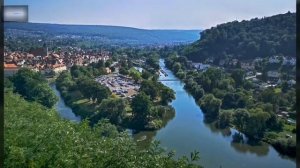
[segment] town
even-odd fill
[[[111,57],[111,53],[106,51],[95,52],[89,51],[84,51],[80,48],[75,47],[71,47],[59,48],[59,51],[53,52],[55,51],[48,51],[48,47],[41,47],[43,48],[38,48],[34,50],[29,53],[27,52],[16,51],[12,52],[4,52],[4,75],[9,76],[17,72],[19,68],[25,67],[33,70],[37,72],[40,72],[45,75],[52,75],[63,71],[68,69],[74,65],[85,66],[91,63],[96,63],[100,61],[100,60],[105,61]]]
[[[268,58],[262,58],[258,57],[252,61],[245,61],[243,62],[237,59],[233,59],[229,61],[220,60],[218,64],[213,64],[213,61],[210,59],[204,62],[207,63],[196,63],[188,60],[188,62],[192,68],[198,71],[202,72],[206,70],[210,67],[215,67],[223,69],[229,72],[234,68],[240,68],[246,72],[244,78],[248,80],[252,81],[256,88],[262,89],[270,87],[275,87],[283,82],[282,78],[287,79],[287,83],[291,86],[297,84],[294,78],[295,74],[296,59],[291,57],[277,56],[273,56]],[[257,67],[262,64],[265,64],[267,71],[262,72],[261,67]],[[288,71],[292,73],[284,74],[279,71]],[[282,67],[282,69],[279,68]]]
[[[287,85],[287,87],[294,87],[296,83],[295,79],[295,75],[296,71],[295,68],[296,64],[296,60],[294,57],[276,56],[269,57],[263,58],[258,57],[251,61],[242,61],[237,59],[227,60],[221,60],[216,63],[211,59],[207,59],[204,63],[199,63],[188,61],[189,67],[199,72],[205,72],[208,68],[213,67],[222,69],[230,73],[232,69],[237,68],[243,70],[246,74],[242,77],[246,80],[249,80],[254,85],[255,91],[253,91],[257,93],[261,92],[267,88],[271,87],[273,88],[281,85],[285,82]],[[276,112],[277,116],[285,120],[290,124],[295,125],[296,121],[290,118],[290,114],[295,115],[296,113],[295,111],[289,112],[279,108]]]

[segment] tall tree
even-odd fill
[[[141,127],[145,126],[148,122],[148,115],[150,114],[151,102],[150,98],[143,92],[141,92],[133,98],[131,103],[131,107],[133,112],[134,119],[137,123],[136,122],[137,126]]]
[[[250,117],[250,116],[249,112],[245,109],[236,109],[234,113],[233,114],[233,123],[239,131],[244,131],[246,128],[246,124],[248,121]]]
[[[96,114],[93,118],[97,120],[97,121],[93,121],[96,122],[101,119],[102,118],[108,118],[112,124],[121,124],[126,112],[125,110],[126,104],[124,99],[118,98],[108,98],[110,99],[106,99],[102,100],[102,101],[99,108],[99,113]]]
[[[207,95],[200,99],[199,103],[203,112],[204,112],[206,118],[205,118],[207,122],[213,121],[217,119],[219,115],[219,112],[221,104],[221,100],[217,98],[216,98],[211,94],[207,94]]]
[[[163,88],[162,89],[160,94],[161,96],[160,95],[161,99],[161,103],[164,105],[166,105],[174,99],[175,99],[175,92],[171,89],[167,87],[165,87]]]

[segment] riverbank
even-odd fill
[[[275,168],[290,168],[295,167],[295,161],[289,159],[280,155],[270,146],[264,143],[257,145],[253,145],[237,143],[232,143],[232,135],[237,131],[233,129],[217,129],[214,125],[203,123],[203,115],[201,110],[192,96],[185,91],[183,87],[183,83],[179,81],[169,81],[163,79],[173,79],[175,78],[171,71],[165,68],[162,59],[159,66],[168,74],[168,76],[162,75],[159,77],[163,84],[175,91],[176,99],[169,104],[175,109],[175,114],[166,113],[172,115],[166,121],[167,123],[160,129],[153,131],[141,131],[132,135],[140,150],[144,150],[150,145],[153,140],[157,140],[161,142],[161,146],[168,151],[175,150],[175,157],[178,158],[189,155],[191,152],[196,150],[200,152],[201,159],[197,163],[206,167],[214,167],[249,168],[255,167],[260,168],[270,167]],[[237,161],[242,164],[236,165]]]
[[[79,123],[81,121],[81,117],[75,114],[71,108],[65,104],[65,102],[57,88],[56,89],[55,81],[52,81],[50,84],[50,86],[58,98],[58,102],[55,104],[55,108],[61,117],[68,120],[73,121],[77,123]]]
[[[200,109],[192,95],[187,92],[184,88],[184,83],[176,78],[172,72],[166,67],[162,58],[160,61],[160,66],[169,76],[162,75],[158,78],[165,85],[175,91],[176,99],[172,101],[170,105],[175,109],[175,117],[167,123],[165,127],[156,131],[148,131],[140,132],[133,137],[136,139],[142,139],[145,135],[147,138],[143,141],[137,143],[142,149],[150,144],[151,141],[156,140],[160,141],[162,146],[168,151],[174,150],[177,158],[185,155],[189,155],[191,151],[199,150],[201,159],[197,163],[206,167],[218,167],[243,168],[253,168],[251,167],[262,168],[269,167],[276,168],[280,168],[284,167],[291,168],[295,167],[295,160],[286,157],[281,155],[271,146],[263,142],[259,144],[235,143],[232,137],[237,131],[231,128],[219,129],[213,124],[204,123],[204,116],[202,110]],[[241,164],[236,165],[237,162]]]
[[[83,97],[80,92],[76,91],[74,91],[67,93],[63,91],[59,91],[59,88],[56,89],[61,93],[61,97],[64,101],[67,106],[69,106],[76,116],[80,116],[80,118],[85,119],[91,120],[92,117],[97,113],[99,113],[99,110],[100,104],[95,103]],[[147,127],[143,129],[138,129],[133,125],[132,120],[132,110],[128,104],[125,109],[126,113],[125,117],[123,119],[124,123],[117,125],[120,129],[124,130],[125,129],[134,129],[138,131],[150,131],[157,130],[165,126],[168,120],[170,120],[175,113],[173,108],[169,106],[164,107],[165,111],[161,114],[161,119],[156,119],[149,122]]]
[[[62,97],[67,105],[71,108],[76,115],[81,116],[81,118],[89,120],[92,126],[100,120],[104,118],[108,119],[120,129],[149,130],[156,130],[165,126],[165,119],[169,118],[170,115],[174,114],[174,109],[170,106],[168,106],[168,102],[174,98],[173,92],[165,86],[161,84],[148,75],[146,79],[141,79],[137,81],[141,86],[139,90],[137,90],[137,95],[133,97],[123,97],[114,93],[114,90],[122,88],[123,90],[128,85],[120,80],[127,80],[131,77],[121,78],[118,81],[121,86],[117,86],[111,83],[104,84],[94,79],[97,77],[92,75],[88,77],[84,76],[72,76],[74,73],[71,68],[71,72],[66,71],[59,75],[56,81],[57,88],[60,92]],[[113,85],[117,89],[108,88],[109,84]],[[82,71],[81,74],[85,73],[85,71],[81,69],[75,69],[78,71]],[[137,71],[136,73],[141,73]]]
[[[253,141],[263,141],[268,143],[273,146],[281,154],[294,158],[296,153],[296,136],[293,132],[289,123],[285,123],[281,120],[277,118],[268,105],[258,102],[242,106],[238,108],[233,108],[226,110],[222,108],[227,106],[225,106],[224,102],[233,103],[239,101],[245,104],[249,101],[247,97],[252,97],[248,90],[241,90],[241,88],[232,88],[228,91],[220,89],[219,87],[228,87],[230,83],[223,85],[219,83],[229,81],[230,78],[223,77],[227,74],[222,74],[222,71],[215,68],[202,73],[193,71],[187,71],[185,65],[184,61],[177,61],[182,58],[178,57],[171,60],[169,59],[166,65],[184,84],[185,89],[197,100],[196,102],[199,108],[201,106],[204,113],[205,119],[207,122],[217,121],[218,125],[223,125],[222,128],[230,127],[235,128],[246,134]],[[234,100],[235,96],[240,96],[239,100]],[[247,117],[248,120],[242,121],[243,117]],[[211,82],[208,86],[206,82]],[[214,113],[210,112],[214,108]],[[214,118],[209,117],[214,115]],[[211,101],[213,98],[214,102]],[[219,103],[214,103],[219,101]]]

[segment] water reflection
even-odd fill
[[[226,128],[222,129],[216,127],[216,123],[214,122],[212,123],[205,123],[205,126],[210,129],[211,132],[215,134],[220,134],[224,137],[226,138],[227,137],[231,137],[232,133],[231,129],[230,128]]]
[[[137,145],[140,149],[143,149],[150,146],[151,143],[156,135],[157,131],[138,131],[132,130],[133,139],[136,141]],[[162,124],[162,128],[164,128],[168,123],[169,122],[173,119],[174,119],[175,115],[175,109],[172,107],[170,107],[170,110],[166,111],[163,115]]]
[[[246,136],[238,132],[237,130],[230,128],[221,129],[217,128],[215,122],[213,123],[206,123],[205,126],[210,129],[212,133],[216,134],[220,134],[225,138],[231,142],[231,145],[237,152],[242,153],[250,153],[255,154],[258,156],[264,156],[268,154],[269,150],[269,145],[265,143],[261,142],[251,141],[250,142]],[[238,138],[233,138],[236,137]]]
[[[249,153],[256,154],[256,156],[266,156],[268,154],[269,150],[269,145],[264,143],[258,144],[251,144],[251,145],[248,143],[243,143],[239,142],[239,143],[232,142],[231,145],[237,152],[242,153]]]
[[[133,135],[133,139],[136,141],[138,148],[143,149],[144,149],[150,146],[150,145],[153,140],[153,139],[156,135],[157,131],[142,131],[138,132],[134,132]]]

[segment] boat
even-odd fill
[[[138,142],[143,141],[148,137],[145,135],[143,136],[136,141]]]

